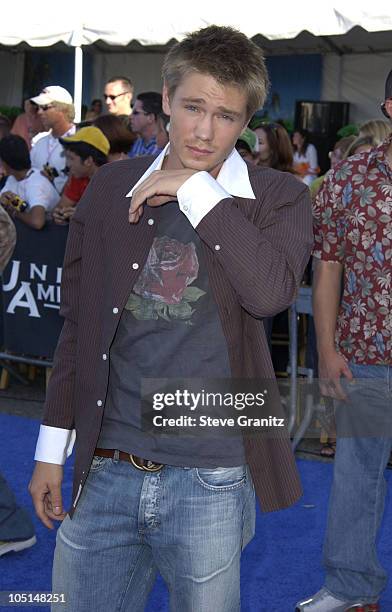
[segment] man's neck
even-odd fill
[[[52,134],[55,138],[59,138],[63,136],[69,130],[70,130],[73,125],[72,123],[65,120],[57,123],[52,127]]]

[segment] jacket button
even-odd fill
[[[132,264],[132,268],[135,270],[137,270],[139,268],[139,264],[135,262],[135,263]]]
[[[104,353],[102,356],[102,358],[105,362],[107,359],[107,354]]]
[[[148,219],[148,223],[151,227],[154,223],[154,219],[150,218]]]
[[[222,248],[221,247],[219,244],[216,244],[214,247],[215,250],[218,251]]]
[[[99,400],[96,402],[98,407],[101,407],[103,403],[102,400]]]
[[[119,310],[118,309],[117,307],[114,307],[112,311],[114,313],[112,314],[117,314]]]

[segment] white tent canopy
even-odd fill
[[[0,24],[0,44],[14,47],[24,42],[33,47],[43,47],[62,42],[75,48],[75,86],[74,95],[76,109],[80,111],[82,87],[82,45],[104,44],[122,47],[135,40],[142,45],[164,45],[173,39],[180,40],[186,33],[211,24],[228,25],[239,29],[250,37],[258,36],[264,42],[263,47],[273,49],[277,42],[285,39],[290,49],[290,38],[297,48],[302,45],[312,48],[317,37],[322,37],[323,48],[330,52],[339,52],[335,38],[345,34],[357,26],[356,30],[381,33],[392,29],[392,13],[390,1],[341,0],[320,2],[304,0],[285,5],[281,3],[269,3],[263,7],[259,0],[250,0],[243,5],[225,0],[201,0],[191,5],[181,0],[174,0],[165,4],[160,0],[151,0],[143,11],[143,4],[133,5],[127,0],[117,0],[112,11],[109,3],[101,4],[91,0],[70,0],[62,7],[54,5],[52,0],[41,0],[39,7],[32,3],[25,3],[22,10],[15,16],[16,7],[9,3],[4,7]]]
[[[15,13],[16,7],[10,3],[4,7],[0,24],[0,43],[4,45],[16,45],[24,41],[33,46],[48,46],[62,41],[71,46],[89,45],[100,39],[111,45],[126,45],[133,39],[144,45],[165,44],[171,39],[181,39],[185,33],[214,23],[236,27],[250,37],[260,34],[271,40],[293,38],[305,29],[315,35],[344,34],[357,24],[370,32],[392,29],[392,13],[390,1],[380,0],[372,2],[360,0],[328,1],[320,2],[305,0],[289,4],[269,3],[264,7],[259,0],[249,0],[245,5],[219,0],[200,0],[192,4],[177,0],[165,3],[160,0],[151,0],[143,11],[143,2],[134,7],[128,0],[118,0],[111,11],[110,3],[101,4],[91,0],[70,0],[61,8],[48,0],[40,0],[38,11],[35,3],[26,3],[16,17]]]

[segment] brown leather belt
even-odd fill
[[[164,467],[164,464],[154,462],[154,461],[144,459],[132,454],[127,453],[119,450],[119,459],[130,463],[137,469],[142,471],[151,472],[156,472],[160,470]],[[94,454],[95,455],[103,457],[113,458],[116,451],[113,449],[106,449],[96,448]]]

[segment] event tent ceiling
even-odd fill
[[[363,37],[370,32],[384,32],[392,29],[392,13],[390,1],[338,0],[334,2],[302,0],[290,4],[270,3],[263,4],[258,0],[249,0],[243,4],[226,0],[199,0],[195,3],[186,3],[182,0],[163,1],[152,0],[143,7],[143,3],[132,4],[129,0],[117,0],[112,9],[109,3],[102,4],[92,0],[69,0],[61,7],[48,0],[41,0],[39,4],[26,2],[20,11],[10,2],[3,9],[0,24],[0,44],[15,46],[25,42],[34,47],[48,46],[61,42],[71,46],[90,45],[99,41],[116,46],[127,46],[132,40],[144,45],[165,45],[172,39],[180,40],[185,33],[210,24],[228,25],[238,28],[250,37],[257,37],[267,51],[282,47],[281,41],[285,39],[287,51],[309,47],[320,52],[339,51],[342,35],[351,36],[353,27],[355,37],[361,36],[356,26],[362,27]],[[390,48],[392,43],[385,40],[384,44]],[[317,44],[314,37],[319,37]]]

